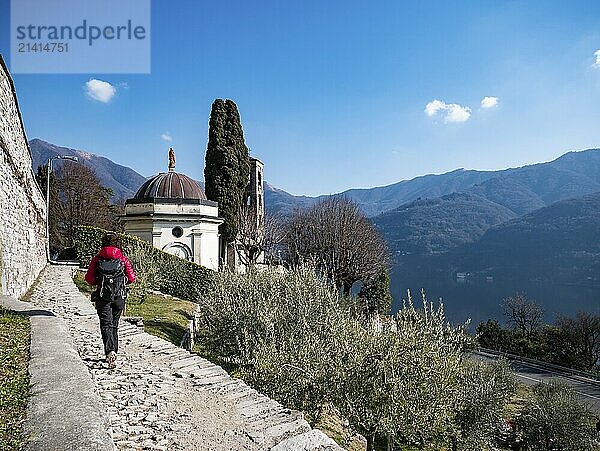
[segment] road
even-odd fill
[[[561,380],[571,387],[590,408],[600,416],[600,381],[578,375],[570,374],[566,371],[554,368],[546,365],[542,362],[536,363],[513,358],[509,358],[508,361],[511,367],[520,381],[528,385],[533,385],[539,382],[554,379]],[[472,355],[483,360],[494,360],[499,357],[495,354],[482,351],[474,351]]]

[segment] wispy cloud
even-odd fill
[[[168,132],[161,134],[160,137],[163,141],[167,142],[171,142],[173,139],[170,133]]]
[[[91,79],[85,83],[85,91],[87,96],[93,100],[103,103],[109,103],[115,95],[117,90],[115,86],[114,86],[108,82],[96,79]]]
[[[599,49],[594,52],[595,60],[595,61],[592,66],[592,67],[600,69],[600,49]]]
[[[471,117],[471,108],[463,106],[454,103],[448,104],[443,101],[435,99],[429,102],[426,106],[424,111],[429,117],[433,117],[439,114],[443,119],[444,123],[457,123],[466,122]]]
[[[493,108],[494,107],[498,106],[498,101],[499,101],[498,97],[486,96],[481,101],[481,107],[485,109]]]

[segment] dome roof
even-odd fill
[[[186,175],[172,171],[164,173],[160,173],[148,179],[138,190],[134,197],[137,200],[141,200],[158,198],[165,199],[203,200],[207,200],[206,195],[198,183]]]

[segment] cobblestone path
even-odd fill
[[[291,411],[250,388],[241,381],[230,377],[223,369],[166,341],[146,333],[138,326],[121,321],[119,332],[119,355],[116,369],[110,371],[103,362],[103,354],[97,315],[89,299],[79,292],[71,278],[73,269],[69,267],[50,266],[45,269],[32,293],[31,302],[54,313],[65,321],[75,346],[91,375],[110,421],[109,432],[118,450],[234,450],[295,449],[334,450],[339,448],[319,431],[312,430],[299,412]]]

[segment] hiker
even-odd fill
[[[131,264],[127,257],[121,251],[118,235],[109,231],[102,239],[102,247],[98,254],[92,258],[85,279],[88,284],[98,286],[92,294],[92,301],[95,305],[100,321],[100,327],[108,368],[114,368],[118,350],[118,322],[125,305],[126,295],[126,284],[135,282],[136,277]]]

